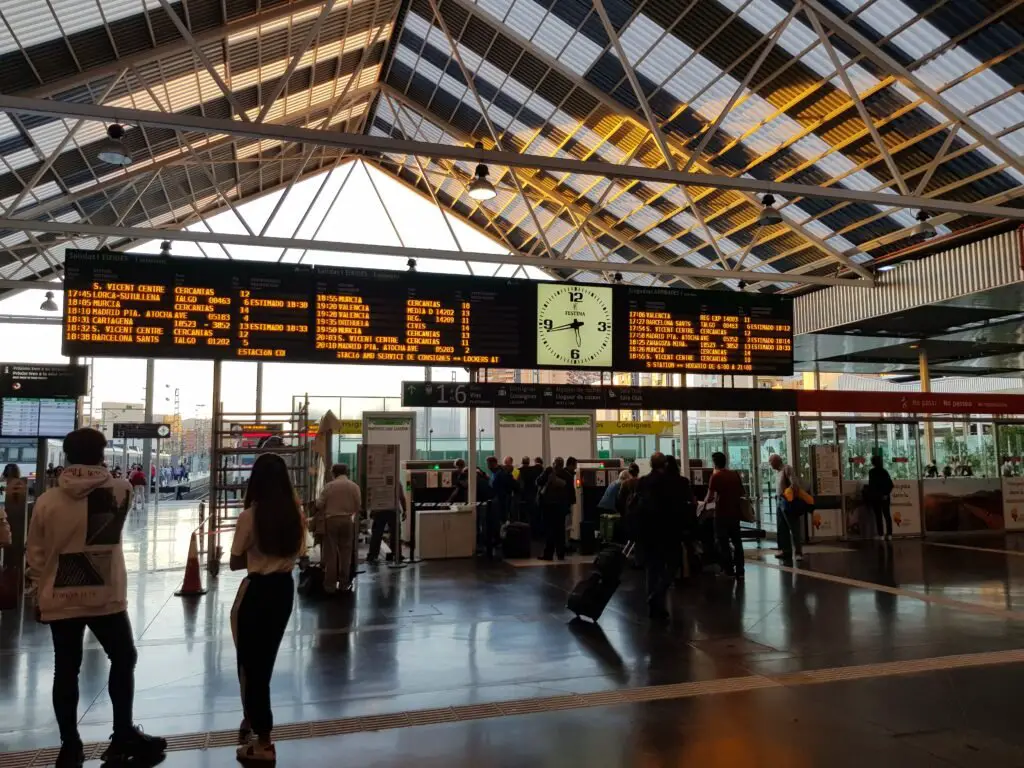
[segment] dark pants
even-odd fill
[[[252,731],[263,740],[269,740],[273,724],[270,697],[270,684],[278,650],[293,607],[294,585],[291,573],[251,574],[241,584],[233,613],[238,671],[244,715]]]
[[[386,529],[391,532],[392,546],[392,551],[396,550],[394,543],[397,538],[394,531],[394,523],[395,513],[392,511],[378,511],[372,519],[371,533],[367,558],[368,561],[374,561],[379,558],[381,543]]]
[[[802,523],[800,515],[788,510],[786,505],[780,504],[777,511],[777,532],[778,540],[784,559],[789,559],[795,555],[802,555],[801,525]]]
[[[110,660],[108,687],[113,710],[113,729],[115,738],[130,734],[133,728],[134,673],[137,657],[131,624],[126,612],[94,617],[57,620],[50,624],[55,654],[54,678],[52,694],[54,710],[62,742],[74,742],[79,740],[78,727],[79,673],[83,657],[84,630],[89,627]]]
[[[549,559],[554,556],[564,560],[566,552],[565,529],[567,510],[563,505],[548,505],[543,507],[543,515],[545,538],[543,557]]]
[[[744,571],[745,563],[741,536],[740,535],[741,528],[739,519],[723,519],[715,517],[715,526],[720,556],[720,564],[727,573],[742,575]]]
[[[892,527],[891,504],[890,497],[885,498],[872,502],[872,508],[875,516],[876,530],[877,535],[883,535],[883,520],[884,522],[884,535],[892,536]]]
[[[493,555],[494,550],[500,543],[501,526],[509,520],[509,507],[512,497],[504,498],[497,497],[477,507],[477,513],[478,549],[489,556]]]
[[[677,559],[666,552],[648,548],[645,552],[645,559],[647,598],[648,605],[652,616],[667,613],[667,594],[679,566]]]

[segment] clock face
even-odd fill
[[[568,367],[612,367],[612,289],[608,287],[593,287],[575,284],[555,284],[539,283],[538,287],[538,365]]]

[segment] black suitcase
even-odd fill
[[[584,616],[596,622],[600,617],[619,585],[628,559],[634,548],[630,542],[625,547],[611,546],[605,547],[595,560],[593,572],[575,585],[567,601],[567,608],[578,617]]]
[[[521,522],[511,522],[504,527],[502,541],[502,554],[505,559],[530,559],[532,552],[532,531],[529,523]]]
[[[567,602],[567,609],[575,614],[577,618],[584,616],[590,619],[596,623],[600,617],[619,585],[619,580],[606,578],[596,571],[576,584],[569,596]]]

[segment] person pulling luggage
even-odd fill
[[[656,452],[650,458],[651,472],[640,479],[637,490],[636,521],[639,544],[643,552],[646,568],[649,617],[656,621],[664,621],[670,617],[667,605],[667,592],[678,566],[680,551],[682,515],[678,513],[680,485],[676,482],[676,478],[667,474],[667,462],[664,453]]]

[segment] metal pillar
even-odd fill
[[[256,378],[256,395],[255,414],[257,422],[261,421],[262,415],[263,387],[263,376],[264,370],[262,361],[257,363]]]
[[[221,406],[221,384],[222,364],[219,359],[213,362],[213,378],[211,406],[212,410],[209,455],[209,516],[207,520],[207,571],[215,575],[219,569],[220,554],[217,539],[220,520],[223,510],[221,504],[221,490],[219,486],[225,482],[225,475],[219,472],[218,441],[218,434],[220,430]]]
[[[476,471],[478,457],[476,428],[477,424],[477,408],[469,408],[467,429],[468,443],[468,450],[467,467],[468,473],[467,496],[467,503],[475,503],[476,499],[477,478]],[[476,370],[470,370],[469,376],[470,383],[475,383],[477,379],[477,374]]]
[[[927,351],[922,347],[919,351],[919,373],[922,392],[931,392],[930,375]],[[934,463],[935,459],[933,422],[929,419],[924,422],[924,428],[925,454],[929,464]]]
[[[689,477],[689,436],[688,411],[684,409],[679,411],[680,425],[680,444],[679,459],[681,471],[685,473],[684,476]],[[685,390],[687,386],[686,373],[681,374],[677,374],[679,377],[677,386]]]
[[[144,421],[152,424],[154,416],[154,394],[155,360],[151,358],[146,360],[145,408],[144,413]],[[143,470],[147,485],[145,486],[148,492],[152,469],[152,454],[153,440],[146,437],[143,442]],[[156,486],[159,491],[159,482]]]
[[[760,473],[761,463],[760,422],[760,411],[756,410],[753,416],[753,444],[751,467],[752,471],[751,482],[747,492],[752,494],[755,508],[756,522],[757,527],[763,527],[762,499],[761,494],[762,490]],[[758,387],[758,376],[753,376],[753,386],[756,391]]]

